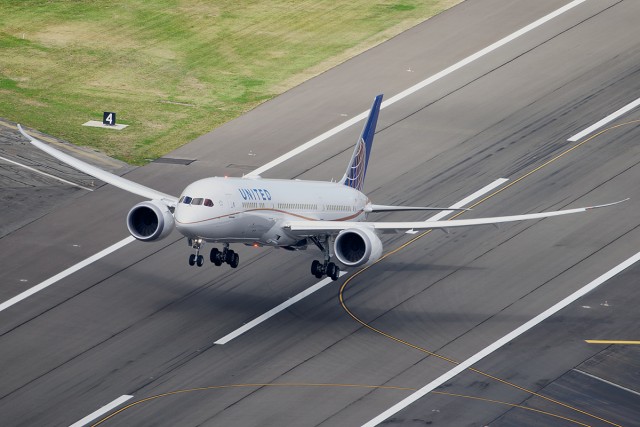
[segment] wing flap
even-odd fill
[[[71,156],[31,136],[24,131],[22,127],[18,123],[18,131],[29,140],[31,144],[61,161],[78,170],[119,188],[152,200],[159,200],[170,206],[176,206],[178,199],[170,195],[145,186],[106,171]]]
[[[365,208],[365,212],[383,212],[406,211],[467,211],[472,210],[467,208],[456,208],[434,207],[424,207],[404,206],[384,205],[370,204]]]

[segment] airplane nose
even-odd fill
[[[174,218],[177,223],[185,222],[185,208],[179,204],[181,203],[177,204],[175,209],[174,212]]]

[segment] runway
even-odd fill
[[[213,343],[318,283],[308,270],[316,251],[298,253],[241,247],[239,268],[188,267],[189,247],[176,233],[157,243],[131,242],[0,312],[0,412],[5,426],[70,426],[112,401],[116,403],[85,425],[224,426],[356,426],[365,424],[507,334],[638,253],[640,193],[640,109],[634,108],[574,142],[568,139],[640,97],[640,4],[632,1],[587,0],[385,108],[381,113],[364,191],[375,203],[451,206],[501,177],[509,180],[470,203],[479,203],[459,218],[514,214],[595,205],[630,198],[626,203],[569,217],[515,224],[384,238],[386,258],[362,272],[351,271],[222,345]],[[639,266],[634,264],[430,392],[386,419],[385,425],[490,426],[635,426],[640,418],[639,345],[591,344],[584,340],[638,340]],[[176,196],[189,182],[208,176],[242,176],[365,111],[378,92],[388,99],[571,2],[564,0],[527,1],[469,0],[305,83],[168,155],[169,159],[127,172],[125,177]],[[127,237],[125,215],[140,199],[108,185],[91,192],[77,193],[38,219],[27,221],[0,239],[0,304]],[[358,123],[262,173],[266,177],[328,179],[341,177],[361,127]],[[420,220],[422,213],[378,214],[377,220]],[[54,191],[69,194],[69,185],[51,182]]]

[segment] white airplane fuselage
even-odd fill
[[[254,178],[224,178],[214,177],[196,181],[185,188],[176,206],[174,214],[176,228],[181,234],[193,239],[201,239],[208,242],[234,242],[266,246],[292,246],[300,241],[300,237],[286,232],[281,225],[286,221],[298,220],[363,221],[367,215],[366,209],[369,199],[362,192],[339,183],[316,181],[306,181]]]

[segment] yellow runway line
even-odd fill
[[[611,344],[630,345],[640,345],[640,341],[634,341],[614,340],[586,340],[584,341],[590,344]]]

